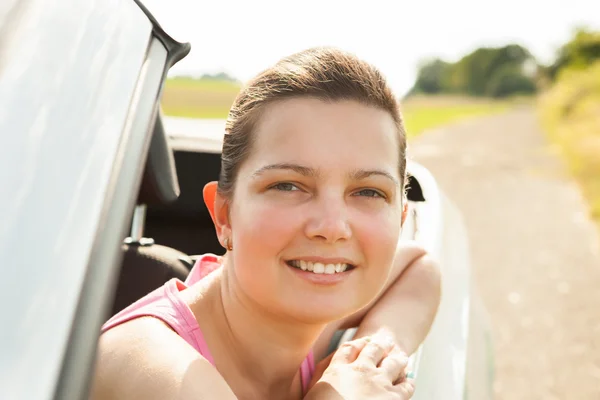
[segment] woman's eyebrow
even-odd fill
[[[257,177],[268,171],[275,170],[290,170],[304,176],[316,178],[320,175],[319,171],[316,169],[292,163],[277,163],[275,164],[271,164],[261,167],[252,174],[253,177]],[[397,179],[387,171],[375,169],[371,170],[361,169],[357,169],[349,174],[349,177],[353,180],[361,180],[376,175],[385,177],[391,180],[396,186],[400,185]]]
[[[277,163],[264,166],[255,171],[251,176],[256,177],[266,172],[272,170],[290,170],[295,172],[301,175],[309,177],[318,177],[319,173],[316,169],[295,164],[291,163]]]
[[[385,177],[391,180],[395,185],[399,187],[400,185],[399,181],[391,174],[389,172],[382,170],[376,170],[378,169],[371,170],[359,169],[354,171],[350,174],[350,178],[354,180],[362,180],[374,175],[381,176]]]

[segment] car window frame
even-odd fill
[[[110,188],[105,197],[102,212],[102,222],[95,238],[89,263],[87,267],[69,338],[69,345],[66,351],[53,399],[75,398],[87,399],[91,387],[98,340],[102,323],[106,320],[114,299],[116,287],[123,257],[121,247],[129,227],[142,179],[154,128],[160,115],[160,100],[169,69],[189,53],[191,47],[189,43],[177,42],[165,32],[155,18],[139,0],[134,0],[135,3],[152,23],[152,30],[145,59],[142,65],[130,106],[119,148],[119,163],[115,163],[111,172]]]

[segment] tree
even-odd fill
[[[505,64],[504,66],[496,70],[486,86],[486,95],[491,97],[498,98],[519,94],[532,94],[536,92],[536,83],[529,77],[525,76],[521,67],[509,64]]]
[[[590,65],[596,60],[600,59],[600,31],[593,31],[581,28],[575,31],[573,39],[566,43],[559,49],[558,56],[555,62],[547,68],[547,72],[550,78],[554,81],[562,70],[567,68],[582,69]]]
[[[468,54],[455,63],[449,63],[439,59],[428,61],[421,64],[416,81],[411,93],[426,93],[430,94],[445,93],[459,93],[474,96],[504,96],[516,93],[530,93],[535,92],[536,86],[526,67],[537,64],[529,51],[525,48],[516,44],[511,44],[503,47],[493,48],[480,48]]]
[[[455,80],[464,82],[463,87],[463,92],[470,95],[479,96],[486,96],[490,91],[488,85],[495,74],[502,69],[512,69],[511,75],[515,75],[518,71],[523,74],[523,67],[526,62],[533,58],[528,50],[519,45],[512,44],[498,48],[480,48],[462,58],[456,65],[456,74],[459,78]]]
[[[433,94],[446,91],[445,83],[447,75],[449,74],[450,64],[440,59],[434,59],[434,60],[423,63],[420,68],[418,74],[413,90],[414,93],[422,93]]]

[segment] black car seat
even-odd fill
[[[147,235],[155,239],[157,243],[177,249],[187,254],[194,255],[209,253],[218,254],[223,254],[224,250],[218,241],[213,223],[203,198],[203,189],[205,184],[211,181],[218,180],[220,168],[220,154],[203,152],[198,149],[179,146],[175,151],[174,155],[181,193],[177,200],[171,203],[155,203],[148,205],[145,231]]]
[[[172,151],[166,137],[160,115],[155,124],[138,199],[138,204],[133,213],[131,233],[129,237],[125,239],[123,246],[124,255],[111,315],[115,314],[172,278],[177,278],[185,280],[192,265],[191,259],[184,253],[173,248],[155,243],[154,239],[144,236],[145,214],[148,206],[166,205],[173,202],[178,198],[180,191]]]

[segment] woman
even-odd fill
[[[440,298],[440,279],[435,263],[415,243],[398,243],[406,209],[405,191],[406,139],[397,103],[381,74],[375,68],[349,54],[334,49],[318,48],[291,55],[256,77],[242,90],[231,109],[224,139],[220,180],[207,185],[203,193],[220,241],[227,250],[225,257],[206,255],[198,261],[186,283],[173,280],[114,317],[102,329],[93,399],[316,399],[411,398],[414,386],[406,376],[407,358],[423,340],[432,323]],[[335,330],[359,326],[356,338],[328,356],[326,350]]]

